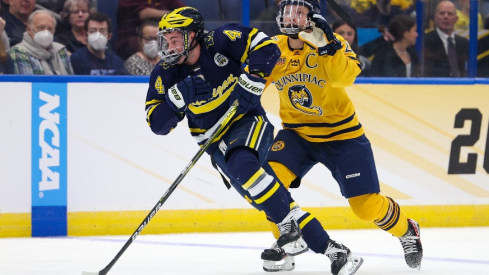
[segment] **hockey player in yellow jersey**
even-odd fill
[[[280,100],[280,116],[282,120],[283,129],[279,131],[269,152],[267,159],[279,179],[286,187],[295,188],[299,187],[301,178],[316,164],[321,163],[328,168],[339,185],[343,196],[348,199],[351,209],[361,220],[373,222],[380,228],[399,238],[403,248],[407,265],[412,268],[420,269],[423,251],[421,243],[419,226],[416,221],[409,219],[392,198],[381,195],[373,154],[370,143],[365,134],[354,107],[344,88],[352,85],[361,70],[356,55],[351,49],[347,41],[333,32],[325,19],[321,16],[317,0],[281,0],[277,22],[283,35],[274,37],[281,51],[281,55],[267,81],[267,85],[275,85],[278,91]],[[287,257],[286,261],[293,262],[293,257]]]

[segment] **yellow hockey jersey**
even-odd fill
[[[279,35],[274,37],[281,51],[281,56],[267,80],[267,85],[274,84],[278,91],[280,100],[280,115],[284,129],[292,129],[305,139],[311,142],[320,142],[349,139],[361,136],[364,132],[356,114],[354,107],[344,88],[353,84],[356,77],[361,71],[356,55],[351,49],[348,43],[341,36],[336,34],[337,38],[342,42],[343,46],[334,56],[325,55],[320,57],[314,49],[305,43],[302,49],[294,50],[289,47],[287,35]]]

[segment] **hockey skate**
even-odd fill
[[[421,263],[423,255],[423,250],[420,238],[420,229],[418,223],[412,219],[408,219],[408,229],[405,235],[399,238],[403,248],[405,256],[405,260],[408,266],[415,269],[421,269]]]
[[[295,261],[294,256],[289,255],[281,248],[277,244],[275,241],[272,245],[271,249],[267,249],[262,253],[261,257],[264,261],[263,265],[263,269],[268,272],[288,271],[292,271],[295,267]]]
[[[331,264],[331,273],[335,275],[351,275],[355,274],[362,264],[364,260],[360,257],[354,256],[349,249],[349,248],[342,244],[329,239],[326,250],[324,254],[330,258]]]
[[[280,236],[274,244],[271,249],[266,249],[262,252],[261,257],[264,261],[263,267],[265,271],[285,271],[292,270],[295,266],[293,256],[295,256],[307,252],[309,249],[306,243],[301,236],[301,230],[294,217],[300,213],[300,207],[294,207],[284,219],[283,221],[277,224],[277,226],[280,232]]]

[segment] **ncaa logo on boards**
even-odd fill
[[[31,236],[67,236],[67,230],[67,141],[67,83],[54,83],[32,82],[32,113],[31,134],[32,138],[31,145],[31,229]]]
[[[274,143],[271,148],[272,151],[278,151],[282,150],[285,146],[285,145],[284,141],[278,141]]]
[[[57,168],[60,166],[60,133],[59,129],[60,119],[60,115],[57,109],[60,105],[60,95],[52,95],[39,90],[39,100],[44,104],[39,107],[39,117],[40,121],[39,126],[39,134],[38,145],[41,150],[39,156],[39,165],[38,167],[41,173],[40,180],[38,183],[39,192],[39,197],[43,199],[44,195],[43,192],[50,190],[58,190],[60,187],[60,175]]]
[[[216,53],[214,57],[214,60],[216,64],[220,67],[223,67],[227,65],[229,61],[228,58],[223,55],[219,53]]]

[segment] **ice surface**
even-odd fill
[[[248,233],[193,234],[140,235],[125,252],[108,274],[132,275],[157,274],[207,274],[211,275],[232,274],[268,274],[262,270],[261,251],[270,246],[273,241],[271,233],[266,232]],[[328,230],[331,238],[345,244],[355,253],[363,257],[365,262],[356,274],[363,275],[393,274],[397,275],[420,274],[438,275],[463,274],[489,274],[489,227],[475,227],[471,228],[421,228],[421,235],[424,248],[424,257],[420,271],[410,269],[405,263],[401,246],[398,240],[382,230]],[[79,275],[84,271],[97,272],[106,266],[123,246],[129,236],[103,236],[99,237],[33,238],[0,238],[0,275],[32,275],[36,274],[57,275]],[[329,260],[324,256],[310,252],[296,257],[296,267],[294,271],[279,274],[299,274],[310,275],[329,274]]]

